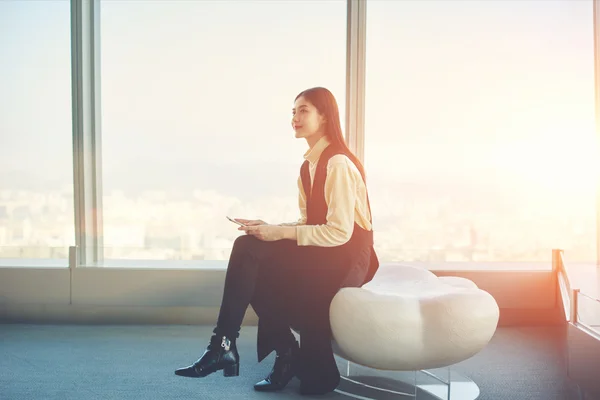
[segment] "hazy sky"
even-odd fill
[[[595,154],[592,0],[528,1],[420,1],[368,0],[367,17],[366,165],[372,179],[417,181],[457,179],[488,181],[495,179],[529,179],[533,189],[552,186],[557,179],[572,191],[574,197],[594,193]],[[138,177],[128,174],[126,164],[137,164],[137,171],[165,170],[169,174],[193,173],[205,163],[235,163],[244,168],[272,162],[291,166],[286,176],[294,178],[306,144],[295,139],[289,123],[294,96],[306,87],[325,85],[336,95],[344,115],[346,1],[145,1],[105,1],[101,3],[102,132],[105,188],[115,188]],[[0,1],[0,168],[64,177],[67,183],[72,181],[69,1]],[[286,182],[286,192],[296,189]]]

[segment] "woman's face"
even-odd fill
[[[299,97],[295,102],[292,112],[293,116],[291,123],[294,130],[296,138],[308,138],[317,135],[323,134],[323,130],[322,128],[325,122],[323,117],[314,106],[303,97]]]

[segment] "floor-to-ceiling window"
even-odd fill
[[[365,156],[374,213],[378,249],[384,261],[549,261],[551,247],[565,248],[569,260],[594,261],[595,233],[594,179],[595,165],[592,1],[367,1],[367,52]],[[309,86],[326,85],[336,94],[343,116],[345,103],[346,1],[313,2],[289,1],[102,1],[100,8],[100,76],[104,255],[106,260],[135,259],[225,260],[237,231],[224,215],[256,217],[275,223],[297,219],[295,180],[306,144],[293,138],[289,123],[294,94]],[[71,125],[70,2],[66,0],[0,2],[0,101],[0,259],[66,259],[68,245],[74,245],[72,129]]]
[[[224,217],[260,218],[273,223],[294,221],[298,218],[296,181],[307,142],[295,139],[290,123],[294,98],[301,90],[314,86],[327,86],[338,99],[342,117],[344,113],[346,54],[346,2],[259,1],[102,1],[101,6],[102,150],[105,259],[141,259],[222,260],[228,258],[233,240],[241,233]]]
[[[410,1],[368,0],[367,5],[367,46],[365,160],[369,174],[378,245],[382,260],[443,262],[458,261],[549,262],[552,248],[565,248],[568,260],[591,261],[595,259],[595,194],[596,154],[594,120],[594,70],[592,1]]]
[[[70,4],[68,0],[48,1],[0,1],[0,262],[15,266],[25,259],[40,259],[55,260],[54,265],[67,266],[68,246],[74,245],[73,171],[71,112]]]

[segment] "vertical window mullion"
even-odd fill
[[[354,152],[359,159],[364,163],[364,119],[365,111],[364,107],[365,91],[365,67],[366,63],[365,59],[366,31],[366,0],[347,0],[347,37],[346,70],[346,140],[350,149]]]
[[[100,64],[99,31],[99,0],[71,0],[71,33],[73,136],[73,148],[75,228],[76,243],[78,251],[77,265],[96,265],[102,261],[102,212],[100,124],[100,93],[99,68]]]

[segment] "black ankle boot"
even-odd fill
[[[225,336],[219,337],[213,336],[209,345],[203,355],[193,364],[187,367],[181,368],[175,371],[176,375],[188,377],[204,377],[212,373],[222,369],[225,377],[235,376],[239,376],[239,355],[236,346],[235,340],[231,340]]]
[[[278,391],[283,389],[295,375],[295,367],[297,360],[299,348],[298,344],[295,340],[294,344],[286,350],[282,352],[277,352],[275,363],[273,368],[269,375],[263,380],[254,385],[255,390],[267,392],[268,391]]]

